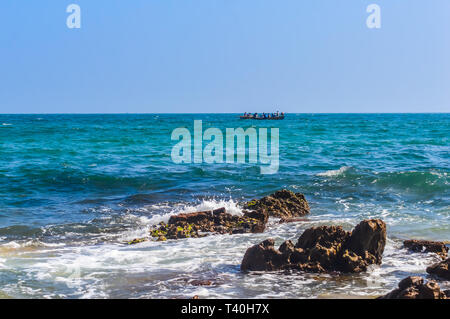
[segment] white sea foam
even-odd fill
[[[351,168],[347,166],[344,166],[336,170],[331,170],[323,172],[317,174],[317,176],[328,177],[334,177],[339,176],[343,174],[349,170]]]
[[[237,202],[231,199],[227,200],[206,199],[197,204],[193,205],[189,204],[178,204],[174,206],[170,206],[162,205],[163,206],[154,205],[146,208],[154,212],[153,216],[150,217],[148,221],[151,224],[157,224],[161,222],[167,222],[171,216],[181,213],[188,213],[202,211],[207,211],[216,209],[224,207],[228,213],[235,215],[242,215],[242,211]],[[158,210],[161,212],[158,214]]]
[[[412,274],[425,275],[425,268],[438,259],[434,254],[410,253],[401,248],[401,241],[388,238],[382,265],[371,267],[367,273],[338,277],[324,274],[286,273],[273,272],[244,274],[239,271],[239,266],[247,248],[268,238],[274,238],[278,246],[286,239],[296,241],[306,228],[322,225],[343,225],[347,229],[354,227],[362,218],[356,213],[352,213],[351,205],[348,215],[340,216],[333,214],[318,214],[309,216],[302,222],[279,224],[272,218],[265,232],[260,234],[215,235],[202,238],[194,238],[163,242],[149,241],[130,246],[125,244],[125,240],[148,235],[148,226],[177,213],[198,211],[226,207],[232,214],[242,214],[235,200],[203,200],[196,205],[178,205],[171,207],[165,204],[148,206],[139,210],[139,214],[129,212],[123,217],[136,227],[123,232],[112,242],[74,246],[66,245],[50,247],[42,246],[24,253],[0,255],[0,266],[3,271],[14,273],[19,278],[2,288],[3,292],[12,296],[91,298],[153,298],[190,297],[196,294],[202,298],[307,298],[341,296],[374,296],[383,294],[393,289],[402,278]],[[194,279],[207,279],[213,282],[213,286],[199,287],[189,284]],[[384,209],[367,215],[374,216],[381,214],[388,218],[390,213]],[[9,243],[12,249],[23,249],[20,243]],[[36,281],[41,282],[40,289],[36,291],[31,284]],[[158,213],[157,217],[141,215],[147,211]]]

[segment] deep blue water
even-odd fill
[[[450,240],[450,114],[288,114],[284,121],[240,121],[237,114],[124,115],[0,115],[0,245],[0,271],[4,275],[0,280],[0,293],[9,296],[133,297],[168,295],[172,288],[136,294],[126,283],[118,288],[98,288],[103,279],[86,270],[96,280],[83,282],[72,289],[61,287],[52,272],[68,258],[79,258],[90,251],[76,253],[72,250],[78,247],[114,250],[126,239],[136,236],[148,225],[175,212],[226,205],[229,209],[239,211],[237,203],[285,188],[304,193],[312,206],[311,222],[328,222],[352,226],[362,219],[370,217],[381,217],[388,223],[390,239],[417,238]],[[175,142],[170,139],[174,128],[186,127],[193,133],[194,120],[202,120],[204,128],[215,127],[225,132],[225,128],[278,127],[280,134],[280,165],[278,173],[271,175],[260,175],[260,164],[173,164],[170,154]],[[208,263],[209,271],[235,276],[240,257],[251,240],[247,240],[231,249],[234,258],[221,260],[218,267]],[[268,294],[235,287],[219,293],[208,291],[205,296],[264,296]],[[170,282],[185,265],[182,261],[165,262],[171,265],[158,282]],[[283,234],[295,236],[294,230],[274,227],[271,232],[282,239]],[[193,239],[176,248],[166,250],[170,252],[197,243]],[[42,263],[44,258],[50,258],[46,263],[48,276],[43,274]],[[20,254],[29,249],[38,255],[25,257]],[[102,274],[100,261],[92,260]],[[193,270],[205,265],[193,263]],[[211,247],[211,255],[219,253]],[[285,296],[280,291],[273,296]],[[110,264],[119,265],[119,260]],[[125,271],[125,266],[117,271]]]

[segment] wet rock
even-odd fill
[[[445,242],[441,242],[421,240],[407,240],[403,242],[404,247],[411,251],[418,252],[430,252],[438,254],[442,259],[443,259],[447,258],[447,254],[449,249],[446,245]]]
[[[398,284],[398,288],[383,296],[379,299],[448,299],[445,293],[441,291],[439,286],[436,282],[431,280],[425,283],[424,279],[420,277],[415,276],[411,276],[404,279]]]
[[[241,270],[269,271],[287,269],[293,269],[311,272],[361,272],[366,270],[370,264],[381,264],[386,238],[386,224],[380,220],[364,220],[350,233],[346,231],[340,226],[325,226],[309,228],[301,235],[295,245],[290,241],[285,241],[278,249],[274,249],[274,241],[269,239],[248,249],[245,254],[241,266]]]
[[[212,281],[208,280],[194,280],[190,282],[191,285],[196,286],[211,286],[213,284]]]
[[[128,242],[129,245],[132,245],[143,242],[148,241],[148,238],[136,238],[138,239],[134,239]]]
[[[274,239],[267,239],[259,244],[252,247],[247,250],[244,257],[241,267],[242,270],[252,270],[256,271],[271,270],[275,270],[280,269],[281,266],[287,263],[286,255],[279,251],[274,248]]]
[[[446,259],[446,260],[436,263],[431,266],[427,267],[426,271],[430,274],[435,275],[441,278],[448,280],[450,280],[450,258]]]
[[[256,211],[263,210],[267,211],[270,216],[285,218],[289,218],[303,216],[310,213],[310,209],[308,203],[306,200],[304,195],[300,193],[295,193],[291,191],[287,190],[281,190],[270,195],[258,200],[253,200],[245,204],[243,208],[254,210]]]
[[[155,240],[160,241],[165,241],[169,239],[194,238],[206,236],[208,233],[223,234],[254,233],[260,233],[264,231],[269,217],[266,211],[262,209],[257,211],[247,210],[243,211],[243,216],[238,216],[227,213],[225,208],[220,208],[215,210],[190,213],[182,213],[177,215],[171,216],[167,224],[163,222],[150,228],[150,237]],[[128,243],[133,244],[148,240],[148,238],[139,238]]]
[[[382,221],[378,219],[373,219],[371,220],[365,220],[356,226],[347,240],[344,245],[344,251],[342,257],[342,266],[344,271],[349,272],[358,272],[365,271],[370,264],[381,264],[382,256],[386,242],[386,224]]]

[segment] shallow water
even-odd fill
[[[0,115],[0,204],[0,297],[103,298],[189,297],[218,298],[236,297],[299,298],[350,296],[375,296],[391,290],[399,280],[410,274],[425,275],[425,267],[438,259],[434,255],[412,254],[401,249],[401,240],[407,238],[450,240],[450,162],[449,158],[450,114],[378,115],[325,115],[289,114],[285,121],[241,121],[234,115],[198,115]],[[382,265],[360,275],[326,275],[291,273],[240,273],[239,266],[246,248],[271,236],[279,243],[286,239],[295,240],[308,226],[338,224],[350,229],[364,218],[382,218],[388,225],[388,241]],[[149,225],[167,219],[174,213],[225,207],[234,214],[240,214],[239,202],[266,195],[282,187],[304,193],[312,207],[307,222],[280,224],[273,218],[266,233],[188,239],[161,243],[147,242],[132,246],[124,245],[126,241],[146,234]],[[193,128],[193,119],[202,119],[204,128],[216,127],[224,131],[226,127],[280,127],[280,169],[276,175],[260,175],[259,164],[200,164],[176,165],[171,161],[170,152],[175,142],[170,139],[172,130],[179,127]],[[214,285],[197,287],[190,283],[196,279],[209,279]]]

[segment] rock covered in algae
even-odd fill
[[[225,208],[221,208],[213,210],[189,213],[183,213],[171,216],[167,224],[163,222],[150,228],[150,237],[157,240],[162,241],[169,239],[194,238],[207,236],[209,234],[227,234],[250,233],[259,233],[263,232],[268,221],[268,213],[264,210],[253,211],[249,210],[243,211],[243,215],[239,216],[228,213]],[[130,243],[136,242],[141,242],[142,239],[137,239]]]

